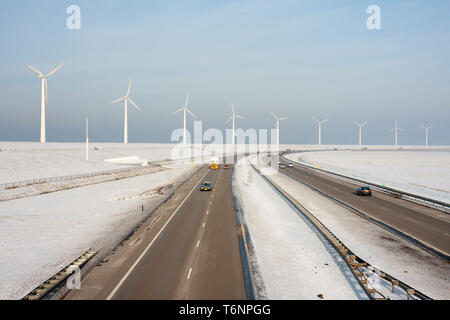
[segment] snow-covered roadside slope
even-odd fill
[[[255,257],[266,289],[266,294],[269,299],[319,299],[320,294],[325,299],[363,299],[367,297],[340,256],[336,253],[332,247],[323,243],[318,236],[285,200],[261,177],[252,169],[247,161],[243,159],[234,167],[233,180],[233,190],[237,199],[241,206],[254,249]]]
[[[167,192],[160,196],[158,189],[170,183],[180,183],[197,169],[180,163],[171,165],[172,170],[167,170],[140,176],[81,187],[43,195],[9,201],[0,203],[0,299],[19,299],[72,261],[89,248],[97,250],[110,249],[133,229],[146,215],[140,210],[143,204],[147,213],[167,196]]]
[[[332,151],[297,153],[293,153],[285,156],[292,161],[305,163],[315,167],[318,166],[323,169],[370,182],[401,190],[407,192],[424,196],[450,203],[450,151],[406,151],[398,150],[396,151]]]
[[[292,196],[317,218],[351,250],[356,254],[373,265],[431,297],[435,299],[450,299],[450,265],[441,259],[434,256],[412,244],[376,225],[369,222],[293,179],[281,173],[269,177]]]

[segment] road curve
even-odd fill
[[[325,175],[315,170],[294,164],[294,167],[288,167],[279,170],[285,174],[308,184],[328,195],[339,200],[364,213],[368,216],[378,220],[416,239],[437,251],[449,256],[450,254],[450,215],[438,210],[431,208],[402,199],[397,199],[389,195],[380,192],[374,191],[372,197],[363,197],[355,195],[356,185]],[[289,162],[283,160],[284,165]]]

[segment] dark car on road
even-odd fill
[[[208,181],[203,182],[200,186],[200,191],[211,191],[212,189],[211,183]]]
[[[226,164],[223,166],[223,169],[230,169],[230,166]]]
[[[371,187],[361,186],[363,187],[359,187],[356,191],[356,194],[362,196],[372,196],[372,192],[370,188]]]

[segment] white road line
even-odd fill
[[[196,245],[197,249],[199,247],[200,241],[199,239]]]
[[[210,171],[206,171],[204,175],[202,177],[195,185],[189,193],[181,203],[176,209],[167,221],[153,239],[143,252],[120,281],[106,299],[107,300],[111,300],[118,290],[134,269],[150,248],[158,238],[160,234],[164,231],[166,227],[175,215],[199,184],[204,178],[208,173]]]
[[[203,226],[201,227],[205,228],[205,224],[207,223],[203,223]]]
[[[192,268],[190,268],[188,274],[187,279],[190,279],[192,271]]]

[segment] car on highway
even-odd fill
[[[230,166],[226,164],[224,166],[223,164],[223,169],[230,169]]]
[[[362,196],[372,196],[372,192],[370,188],[371,187],[363,186],[361,187],[360,187],[356,190],[356,194]]]
[[[289,162],[291,163],[288,163],[287,167],[293,167],[293,163]]]
[[[279,167],[280,169],[284,169],[287,167],[283,164],[280,164]]]
[[[210,182],[208,181],[203,182],[200,186],[200,191],[212,191],[212,186]]]

